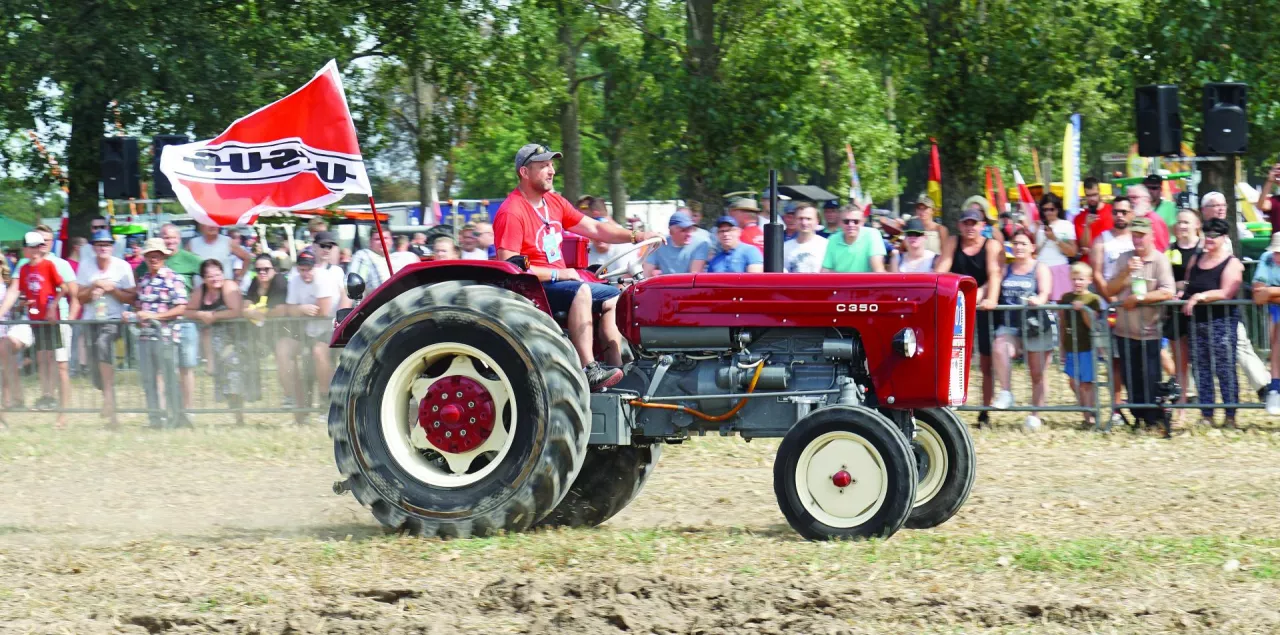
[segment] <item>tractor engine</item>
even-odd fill
[[[615,390],[637,397],[631,401],[631,427],[639,437],[666,437],[704,434],[709,430],[727,434],[737,432],[748,438],[755,436],[779,436],[815,408],[831,404],[874,405],[876,401],[859,335],[851,329],[787,328],[659,327],[645,329],[635,365]]]

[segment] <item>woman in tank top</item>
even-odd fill
[[[1223,403],[1234,403],[1239,401],[1236,361],[1238,307],[1212,304],[1219,301],[1235,299],[1242,281],[1244,265],[1230,253],[1229,226],[1225,220],[1214,218],[1204,223],[1204,251],[1188,269],[1185,295],[1187,303],[1183,309],[1184,315],[1191,317],[1190,342],[1192,362],[1200,404],[1207,405],[1214,403],[1214,378],[1218,381]],[[1202,424],[1212,424],[1213,408],[1201,408]],[[1235,408],[1226,408],[1226,426],[1235,427]]]
[[[970,207],[963,210],[959,224],[959,235],[946,243],[946,249],[940,257],[935,260],[935,270],[954,273],[971,277],[978,283],[977,304],[973,332],[973,344],[979,356],[980,371],[982,376],[982,404],[987,407],[992,403],[994,392],[992,353],[991,310],[997,304],[1000,269],[999,265],[1001,250],[997,242],[982,235],[984,225],[982,212]],[[988,413],[984,411],[979,414],[978,422],[980,426],[986,425],[990,419]]]
[[[218,399],[225,399],[235,412],[237,424],[244,424],[242,409],[247,383],[244,371],[240,342],[247,339],[247,335],[239,332],[242,324],[231,322],[242,316],[243,299],[236,281],[226,279],[222,262],[211,257],[201,263],[200,272],[202,280],[195,297],[194,308],[187,309],[185,317],[200,324],[202,341],[208,341],[208,348]]]
[[[995,368],[1001,390],[992,404],[996,409],[1006,409],[1016,404],[1011,389],[1012,361],[1020,349],[1025,352],[1032,383],[1032,405],[1045,406],[1047,394],[1047,380],[1046,367],[1057,338],[1051,315],[1048,311],[1000,311],[997,319],[996,338],[993,348]],[[1037,306],[1048,303],[1052,287],[1052,278],[1048,270],[1034,258],[1034,237],[1026,227],[1018,227],[1011,236],[1014,258],[1006,270],[1001,282],[1000,305]],[[1025,420],[1025,428],[1029,431],[1036,431],[1042,425],[1037,412],[1031,412]]]
[[[1200,218],[1194,211],[1184,210],[1178,213],[1174,228],[1175,239],[1166,254],[1172,269],[1176,286],[1175,299],[1183,299],[1187,282],[1188,268],[1195,263],[1202,251],[1200,232]],[[1190,322],[1179,308],[1170,307],[1166,312],[1162,326],[1164,338],[1169,339],[1172,362],[1177,382],[1183,389],[1178,403],[1186,403],[1186,396],[1190,390],[1189,376],[1190,360],[1189,336]],[[1178,409],[1174,419],[1180,422],[1185,411]]]
[[[1077,255],[1078,250],[1074,226],[1071,222],[1064,219],[1063,203],[1061,198],[1050,192],[1042,197],[1039,204],[1043,218],[1036,231],[1037,260],[1050,271],[1053,282],[1049,300],[1056,303],[1063,295],[1071,290],[1070,259]]]

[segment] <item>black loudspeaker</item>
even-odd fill
[[[1138,87],[1135,92],[1135,113],[1139,156],[1160,156],[1179,155],[1182,138],[1182,126],[1179,110],[1179,99],[1176,85],[1149,85]]]
[[[154,192],[152,194],[152,198],[174,198],[175,194],[169,180],[161,171],[160,164],[163,148],[172,145],[180,145],[190,143],[190,138],[186,135],[155,135],[152,139],[152,179]]]
[[[1204,120],[1202,153],[1210,155],[1227,155],[1242,154],[1246,152],[1248,139],[1247,100],[1247,86],[1242,83],[1206,83],[1203,88],[1203,114]]]
[[[139,156],[137,139],[132,137],[105,137],[101,144],[101,160],[100,165],[104,199],[118,199],[139,198],[141,194],[141,187],[138,160]]]

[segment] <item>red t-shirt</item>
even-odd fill
[[[26,298],[29,318],[34,321],[58,320],[56,303],[52,308],[52,315],[50,315],[50,304],[57,295],[58,287],[62,285],[64,281],[58,273],[56,266],[48,259],[43,259],[37,263],[29,262],[21,267],[19,274],[20,290]]]
[[[510,194],[496,212],[493,225],[496,249],[513,251],[527,257],[530,265],[562,269],[567,268],[563,256],[564,232],[580,223],[585,216],[565,199],[556,193],[547,193],[544,197],[545,205],[542,209],[534,210],[517,188]]]
[[[757,223],[750,223],[741,231],[740,242],[754,246],[763,253],[764,249],[764,235],[762,230]]]
[[[1094,240],[1104,232],[1113,229],[1113,216],[1111,203],[1104,203],[1098,208],[1097,219],[1089,225],[1089,235],[1086,241],[1085,230],[1085,222],[1088,215],[1087,209],[1082,209],[1073,220],[1078,243],[1083,248],[1090,248]],[[1081,261],[1089,263],[1088,255],[1082,255]]]

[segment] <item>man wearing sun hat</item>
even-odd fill
[[[759,216],[762,210],[754,200],[747,198],[738,198],[731,202],[727,215],[733,218],[740,229],[740,242],[755,247],[763,254],[764,246],[764,237],[763,232],[759,225]]]
[[[136,300],[135,279],[127,262],[113,255],[115,240],[108,230],[98,230],[90,237],[94,258],[81,262],[77,275],[79,301],[86,308],[83,318],[100,322],[87,327],[88,338],[87,347],[90,370],[95,386],[103,391],[104,399],[102,415],[108,419],[108,429],[119,427],[115,412],[114,377],[115,344],[121,333],[119,321],[122,317],[124,306]]]
[[[153,428],[191,426],[190,421],[182,410],[183,400],[181,386],[178,377],[179,347],[184,336],[182,330],[173,326],[172,321],[183,316],[189,300],[189,291],[181,275],[169,268],[166,261],[174,253],[162,238],[150,238],[144,244],[142,250],[147,272],[137,280],[136,312],[123,314],[124,321],[135,321],[139,324],[138,347],[139,375],[144,388],[150,424]],[[159,383],[157,377],[163,378],[166,395],[167,414],[160,413]]]

